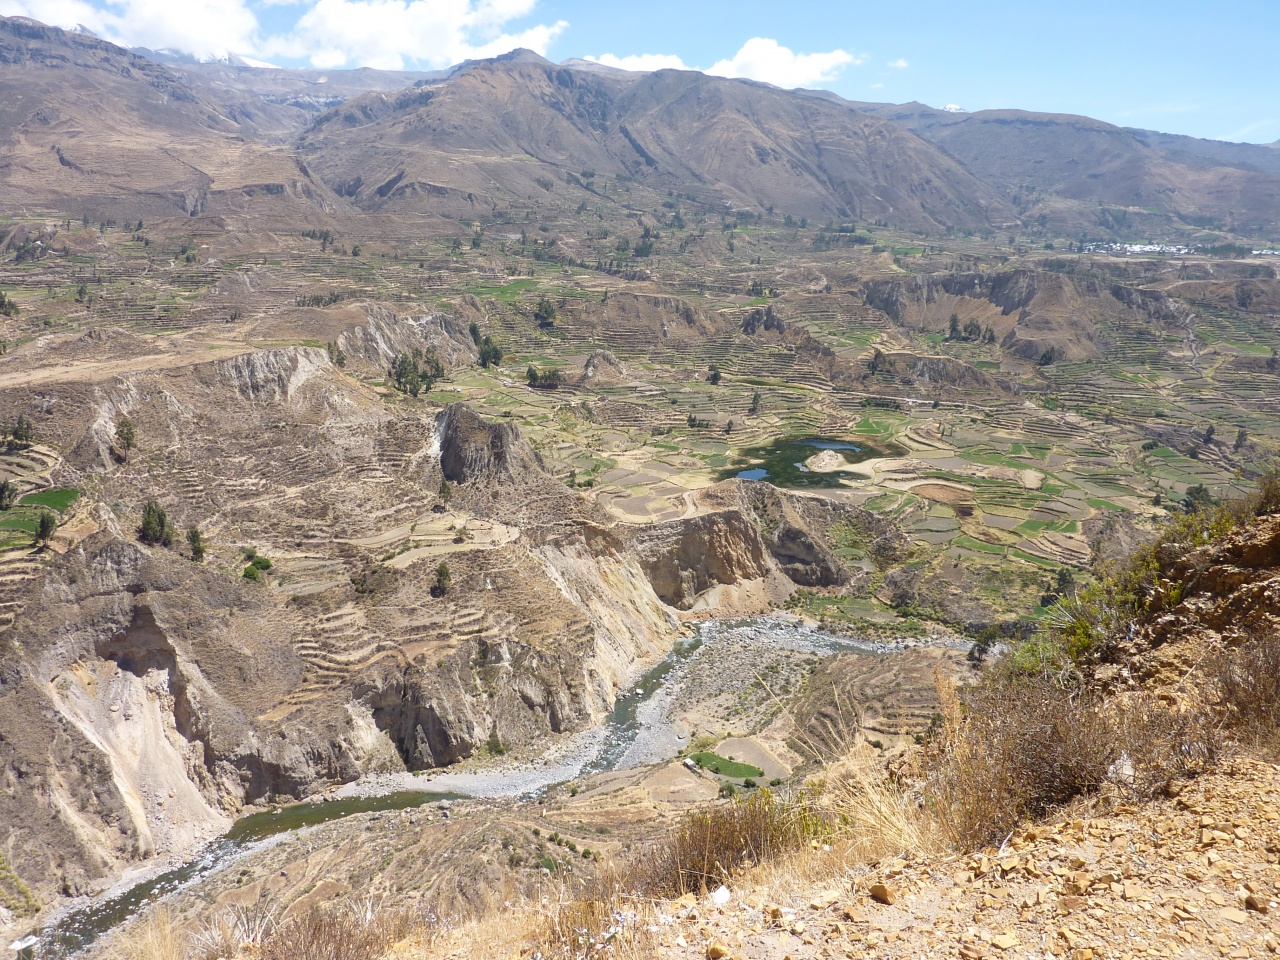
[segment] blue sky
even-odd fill
[[[83,24],[102,36],[129,45],[176,48],[207,57],[231,52],[283,66],[432,68],[525,45],[556,61],[583,56],[632,67],[680,66],[794,86],[824,87],[850,99],[954,105],[969,110],[1005,107],[1084,114],[1111,122],[1212,138],[1264,142],[1280,140],[1280,87],[1268,70],[1280,46],[1280,0],[1164,0],[1075,0],[1072,4],[1013,0],[898,3],[814,0],[783,3],[755,0],[650,0],[625,3],[577,0],[0,0],[0,13],[20,14],[60,25]]]

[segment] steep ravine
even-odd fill
[[[473,566],[465,553],[449,558],[468,578],[460,599],[494,619],[519,596],[527,598],[525,618],[506,628],[452,635],[447,649],[381,641],[382,652],[316,697],[298,698],[309,672],[297,645],[323,613],[166,550],[138,545],[104,509],[97,532],[43,566],[39,614],[25,616],[0,642],[0,773],[9,789],[0,795],[0,818],[11,825],[3,855],[46,904],[101,889],[124,869],[154,857],[185,855],[221,832],[247,803],[294,798],[379,772],[417,771],[449,766],[497,742],[518,754],[539,755],[554,738],[598,724],[637,671],[666,657],[679,633],[681,609],[702,616],[763,611],[786,596],[792,585],[761,532],[747,485],[731,481],[709,491],[698,517],[635,529],[609,522],[594,505],[551,477],[514,427],[491,425],[460,405],[435,420],[437,461],[425,467],[428,476],[451,475],[456,506],[475,516],[522,520],[520,539]],[[361,601],[369,616],[425,590],[424,578],[401,577],[394,592]],[[818,536],[805,550],[812,571],[836,569]],[[792,566],[803,531],[791,530],[781,557]]]

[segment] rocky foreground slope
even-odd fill
[[[739,960],[809,960],[813,958],[1021,958],[1064,957],[1080,960],[1135,960],[1142,957],[1270,957],[1280,952],[1280,767],[1242,758],[1195,782],[1171,784],[1169,796],[1145,805],[1105,801],[1067,811],[1065,817],[1015,831],[1000,848],[969,856],[887,859],[876,864],[848,866],[828,856],[831,876],[818,882],[788,883],[785,876],[733,886],[726,904],[709,900],[670,905],[661,912],[649,956],[668,958],[735,958]],[[399,957],[422,956],[406,946]],[[809,872],[821,872],[822,863],[805,865]],[[430,956],[473,956],[445,952]]]

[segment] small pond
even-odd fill
[[[803,464],[821,450],[838,451],[849,466],[877,457],[899,455],[900,449],[862,439],[854,440],[824,437],[789,437],[776,440],[766,445],[743,449],[738,463],[721,472],[719,479],[739,478],[748,480],[767,481],[779,487],[838,487],[844,479],[859,476],[855,471],[843,469],[829,472],[812,472]]]

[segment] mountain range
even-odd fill
[[[1084,117],[1009,110],[957,113],[917,104],[854,103],[822,91],[786,91],[761,83],[672,70],[636,74],[577,60],[558,65],[526,50],[433,72],[284,70],[193,60],[155,51],[128,51],[84,33],[64,31],[23,18],[2,18],[0,33],[0,205],[11,211],[81,212],[92,218],[173,214],[338,219],[370,213],[467,217],[556,192],[592,206],[602,198],[591,177],[597,173],[657,193],[684,194],[734,210],[773,210],[823,222],[880,223],[929,235],[953,231],[1032,229],[1049,236],[1142,237],[1206,229],[1252,237],[1280,235],[1280,150],[1121,128]]]

